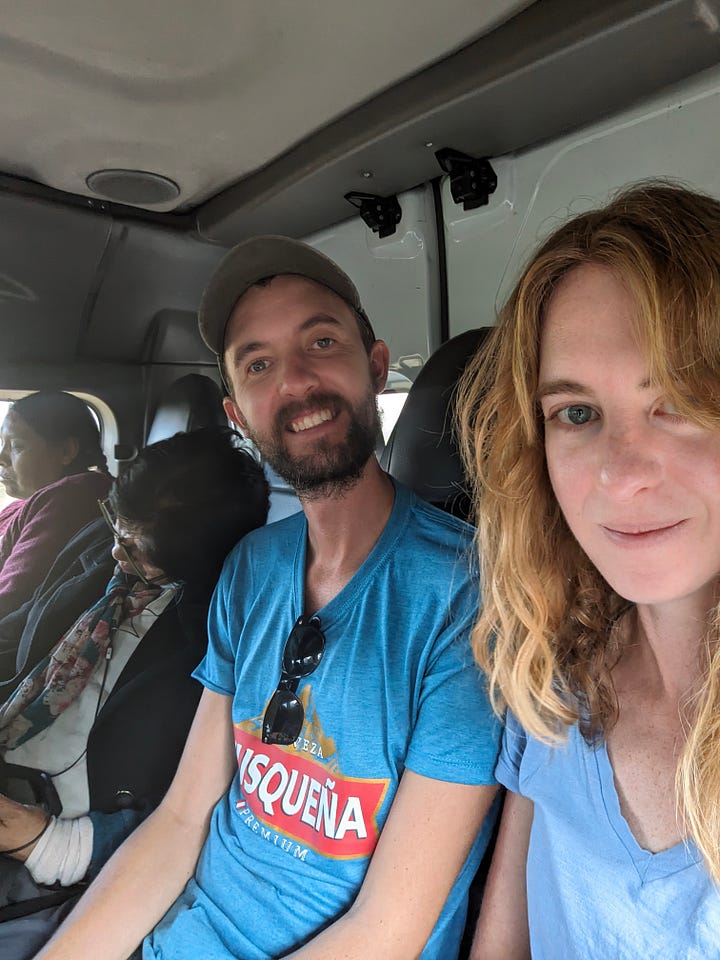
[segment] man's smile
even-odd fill
[[[310,429],[330,420],[333,419],[333,412],[328,408],[324,408],[301,416],[292,421],[288,425],[288,429],[293,432],[298,433]]]

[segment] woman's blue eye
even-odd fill
[[[598,415],[590,406],[583,404],[573,404],[558,411],[556,415],[559,421],[569,425],[578,426],[583,425],[596,419]]]
[[[333,343],[333,339],[330,337],[324,337],[318,338],[315,342],[316,346],[320,347],[321,349],[325,349]]]

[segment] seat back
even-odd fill
[[[172,382],[160,395],[151,421],[146,443],[149,444],[166,439],[180,432],[186,432],[206,426],[227,425],[227,418],[222,405],[223,394],[217,383],[209,377],[201,374],[188,374]]]
[[[420,497],[441,508],[465,519],[469,516],[470,506],[462,464],[453,428],[454,401],[457,382],[469,360],[481,346],[492,328],[479,328],[464,332],[443,344],[428,360],[415,380],[381,458],[381,464],[394,478],[411,487]]]

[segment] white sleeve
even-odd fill
[[[59,883],[63,886],[68,886],[83,879],[89,867],[92,853],[93,839],[93,825],[89,816],[84,816],[74,819],[52,818],[50,824],[25,862],[26,866],[36,883],[47,884]]]

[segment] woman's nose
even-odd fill
[[[661,465],[653,436],[644,430],[633,430],[625,428],[610,431],[607,437],[599,469],[599,479],[602,486],[621,498],[629,497],[639,490],[656,485],[661,475]]]

